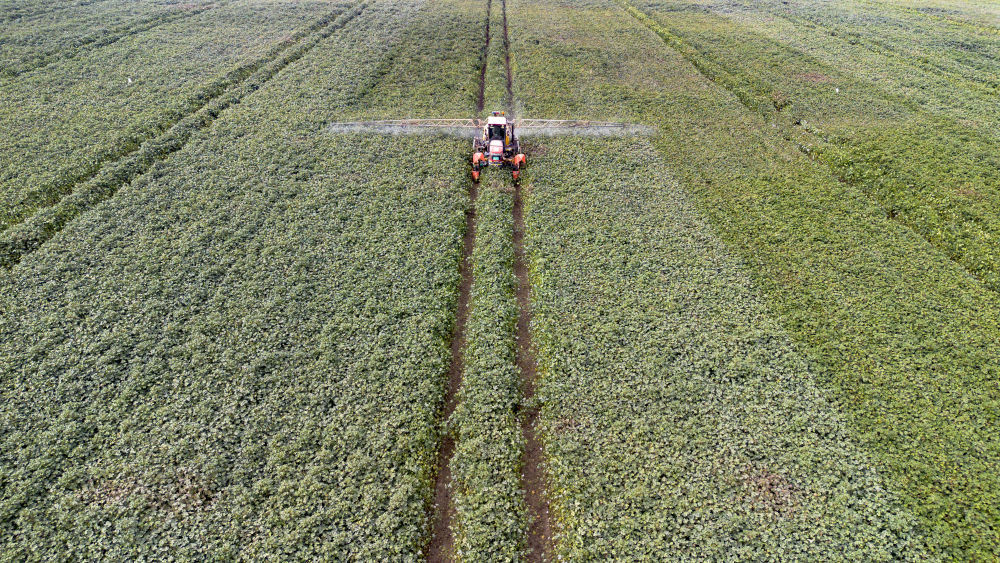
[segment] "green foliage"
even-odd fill
[[[508,171],[486,170],[483,175],[476,206],[477,220],[473,283],[467,328],[464,372],[456,409],[449,423],[456,435],[456,450],[451,462],[453,497],[457,516],[454,524],[457,558],[468,561],[500,560],[509,561],[523,559],[527,524],[520,475],[523,439],[518,421],[518,411],[521,395],[519,371],[515,365],[514,339],[517,314],[514,274],[512,195]]]
[[[974,107],[982,97],[996,98],[996,80],[988,77],[988,91],[963,103],[964,114],[943,110],[941,104],[909,100],[904,89],[885,90],[870,82],[760,33],[756,28],[704,10],[702,4],[685,0],[657,0],[639,3],[651,16],[624,1],[630,12],[640,19],[714,82],[731,91],[747,107],[762,114],[807,151],[829,164],[839,178],[857,185],[891,216],[931,242],[994,290],[1000,290],[1000,261],[996,241],[1000,239],[1000,223],[994,211],[1000,203],[1000,163],[996,156],[1000,149],[994,110],[983,121],[993,129],[985,133],[968,119],[978,115]],[[988,66],[994,74],[1000,67],[983,55],[951,58],[937,50],[932,58],[925,57],[920,47],[892,45],[893,32],[876,37],[869,31],[844,31],[865,28],[871,19],[879,31],[894,27],[860,8],[845,16],[821,9],[826,19],[850,18],[852,27],[824,23],[820,28],[844,36],[849,43],[855,34],[910,63],[903,73],[944,76],[946,85],[929,88],[931,98],[940,99],[970,88],[963,80],[981,75]],[[771,6],[772,12],[795,23],[801,19],[797,11]],[[817,18],[808,3],[801,11],[811,18]]]
[[[500,0],[493,2],[490,48],[481,53],[484,2],[465,0],[342,3],[226,0],[186,7],[176,2],[0,0],[0,127],[7,133],[0,164],[0,385],[0,559],[418,559],[426,546],[435,454],[445,430],[458,440],[452,463],[457,555],[468,560],[521,559],[527,524],[522,487],[519,374],[514,364],[514,302],[509,180],[488,170],[482,186],[461,400],[450,421],[440,421],[468,187],[468,142],[454,139],[330,134],[329,122],[362,118],[467,116],[476,101],[480,66],[487,61],[485,110],[512,108],[529,117],[620,119],[655,125],[659,135],[640,139],[529,139],[526,214],[540,376],[538,390],[557,553],[567,558],[990,559],[1000,554],[1000,390],[1000,300],[997,296],[996,73],[1000,44],[987,8],[936,9],[883,2],[732,0],[509,0],[516,101],[507,90]]]
[[[207,3],[184,3],[156,0],[138,3],[119,0],[100,1],[74,5],[63,2],[63,8],[12,19],[0,24],[0,34],[5,38],[0,47],[0,77],[16,76],[63,58],[72,57],[84,51],[113,43],[129,35],[142,32],[162,24],[201,13],[212,6]]]
[[[386,55],[402,51],[410,29],[426,28],[446,7],[378,1],[264,82],[246,82],[258,91],[241,97],[169,157],[75,217],[53,238],[0,277],[0,534],[0,558],[157,559],[417,559],[427,539],[427,520],[455,301],[468,169],[466,143],[451,139],[328,134],[323,128],[346,111],[400,112],[400,106],[378,106],[379,99],[406,100],[405,84],[385,81],[406,63],[425,76],[470,67],[476,53],[454,50],[428,57],[426,66]],[[447,112],[470,106],[472,80],[467,85],[443,84],[435,99]],[[437,38],[427,36],[405,47],[427,48]],[[464,26],[442,28],[441,34],[468,32]],[[420,155],[400,168],[399,155]]]
[[[818,559],[836,553],[849,560],[897,560],[923,557],[912,517],[888,493],[785,333],[778,327],[738,261],[732,258],[657,157],[642,156],[642,140],[544,140],[545,154],[533,160],[528,216],[545,437],[555,507],[561,526],[558,549],[566,560],[671,558],[763,560]]]
[[[711,220],[721,239],[739,256],[767,299],[767,304],[802,351],[822,388],[828,390],[855,438],[883,477],[882,482],[918,519],[919,527],[935,557],[990,558],[1000,552],[997,538],[1000,444],[995,431],[1000,395],[994,382],[1000,374],[1000,301],[993,292],[880,207],[855,186],[834,180],[827,165],[813,161],[773,123],[750,111],[733,95],[704,77],[648,27],[608,1],[570,15],[541,2],[519,0],[515,48],[519,54],[518,84],[529,115],[547,117],[579,116],[636,120],[657,126],[661,134],[640,152],[655,151]],[[594,156],[586,165],[601,167],[604,159]]]
[[[340,5],[313,6],[314,10],[251,9],[241,0],[145,31],[76,57],[61,60],[33,72],[0,81],[0,130],[5,131],[0,170],[0,231],[25,219],[37,209],[52,205],[74,190],[78,184],[96,176],[104,166],[139,151],[143,142],[158,136],[281,55],[291,45],[315,30],[316,23],[328,23],[347,8]]]
[[[71,220],[94,205],[115,194],[117,190],[143,174],[155,164],[181,148],[198,132],[210,126],[221,113],[258,89],[287,65],[299,59],[319,42],[346,25],[363,10],[363,6],[349,10],[336,19],[323,19],[314,32],[292,48],[283,50],[274,60],[262,59],[229,73],[224,81],[216,85],[217,92],[198,110],[180,121],[158,137],[143,144],[134,152],[103,167],[91,178],[75,188],[73,192],[53,205],[38,212],[25,221],[0,234],[0,267],[9,267],[46,242]]]

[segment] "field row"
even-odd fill
[[[936,77],[977,84],[954,103],[973,103],[990,86],[975,71],[992,69],[988,9],[938,13],[935,0],[878,19],[879,1],[837,0],[874,26],[842,41],[836,9],[811,1],[793,9],[769,0],[585,0],[570,8],[554,0],[492,0],[464,0],[291,4],[231,0],[55,61],[1,84],[0,96],[24,111],[0,113],[0,127],[18,131],[2,165],[5,267],[0,273],[0,558],[142,558],[415,559],[427,551],[442,437],[456,440],[450,470],[455,555],[464,560],[525,557],[531,519],[525,487],[524,418],[538,408],[554,555],[564,558],[916,559],[989,558],[999,555],[1000,424],[1000,307],[992,254],[994,183],[988,111],[965,124],[944,103],[944,87],[908,96],[899,84],[930,85]],[[621,120],[653,126],[655,134],[627,137],[523,137],[530,163],[521,185],[538,395],[526,402],[519,360],[514,206],[508,171],[487,170],[479,187],[463,371],[455,412],[443,418],[469,199],[469,139],[336,133],[330,122],[411,117],[456,117],[505,108],[523,117]],[[21,18],[87,20],[118,1],[72,2],[58,9],[30,0],[0,0]],[[880,57],[897,61],[880,81],[864,73]],[[904,22],[932,34],[907,45]],[[52,46],[79,36],[68,24]],[[823,60],[833,40],[847,46]]]
[[[265,58],[239,69],[218,85],[221,90],[196,111],[182,119],[161,135],[142,144],[132,153],[103,167],[88,180],[76,186],[71,193],[54,204],[35,213],[24,221],[0,233],[0,266],[10,266],[45,243],[67,223],[86,210],[116,193],[119,188],[144,174],[157,162],[184,147],[195,134],[211,126],[218,115],[256,91],[287,65],[297,60],[323,40],[350,23],[367,5],[362,4],[346,11],[336,18],[326,18],[310,28],[293,47],[281,50],[278,56]]]
[[[1000,253],[995,242],[1000,236],[1000,220],[994,211],[1000,203],[1000,138],[966,122],[977,114],[969,107],[993,102],[995,91],[968,95],[978,100],[962,104],[961,113],[926,108],[906,96],[907,89],[897,87],[888,91],[798,49],[760,34],[756,25],[743,25],[705,10],[699,2],[683,0],[624,3],[639,18],[712,80],[735,93],[744,104],[774,123],[804,151],[829,165],[836,177],[865,191],[887,215],[914,230],[995,290],[1000,290]],[[950,100],[954,91],[969,92],[957,63],[939,70],[950,78],[942,85],[920,87],[921,95]],[[929,72],[915,65],[923,55],[902,51],[897,58],[913,63],[896,72],[927,77]],[[984,128],[996,132],[995,111],[980,121]],[[856,41],[831,28],[844,45],[858,45]],[[997,67],[987,53],[974,58],[983,65]],[[807,37],[830,34],[806,29],[798,32]],[[839,47],[826,44],[822,50],[836,52]],[[862,17],[865,11],[851,8],[854,17]],[[881,34],[879,41],[888,41],[889,34]]]

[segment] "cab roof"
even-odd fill
[[[487,125],[507,125],[507,118],[504,116],[490,116],[487,120]]]

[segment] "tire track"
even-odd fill
[[[522,397],[521,429],[525,445],[523,454],[522,485],[528,510],[527,557],[529,561],[552,561],[552,526],[547,495],[547,481],[544,470],[544,451],[538,431],[540,408],[534,400],[537,383],[537,367],[531,332],[531,313],[529,269],[524,241],[525,231],[523,187],[520,182],[514,182],[513,215],[514,272],[517,283],[516,295],[518,314],[515,331],[517,343],[515,350],[515,360],[521,375]],[[515,104],[506,1],[502,0],[503,40],[508,111],[513,117]]]
[[[537,429],[540,407],[533,402],[537,381],[537,366],[531,334],[530,282],[524,240],[525,229],[524,216],[523,189],[519,182],[514,188],[514,200],[513,204],[514,226],[513,240],[515,252],[514,271],[517,282],[517,292],[518,316],[516,326],[516,361],[522,380],[523,405],[527,405],[522,412],[521,428],[525,443],[522,476],[525,499],[529,514],[529,524],[527,542],[529,561],[552,561],[552,528],[546,489],[546,479],[543,468],[544,453]]]
[[[506,4],[506,0],[501,0],[502,9],[503,36],[502,40],[504,55],[507,99],[506,102],[508,112],[513,118],[514,114],[513,74],[511,65],[510,48]]]
[[[477,117],[484,110],[485,102],[484,95],[485,97],[486,76],[491,34],[490,32],[491,24],[490,20],[491,16],[492,0],[487,0],[487,4],[485,20],[485,28],[484,35],[485,39],[481,54],[479,85],[479,89],[476,104],[476,111]]]
[[[0,266],[10,268],[17,264],[24,256],[38,249],[78,215],[114,195],[118,189],[148,171],[153,165],[186,146],[195,134],[209,127],[226,110],[262,87],[282,69],[305,55],[321,41],[344,27],[367,8],[367,2],[363,2],[346,11],[328,15],[265,56],[232,72],[222,84],[217,85],[213,94],[194,110],[180,119],[161,135],[147,140],[96,171],[58,202],[37,212],[26,220],[9,228],[0,234]]]
[[[471,290],[474,279],[473,252],[475,247],[477,183],[472,181],[469,193],[470,200],[466,214],[465,233],[463,239],[463,253],[460,265],[460,281],[455,324],[451,340],[451,359],[445,397],[441,417],[446,425],[457,405],[457,395],[463,379],[464,353],[466,344],[465,329],[468,319]],[[455,437],[445,429],[438,452],[434,491],[434,501],[431,507],[430,520],[432,524],[431,536],[427,551],[427,560],[431,562],[442,562],[455,560],[454,539],[451,527],[456,513],[451,494],[451,475],[450,464],[455,451]],[[492,0],[487,0],[485,21],[484,42],[480,60],[479,89],[475,105],[476,116],[483,112],[490,38],[490,23]]]
[[[473,182],[469,190],[470,202],[466,213],[465,234],[463,238],[463,253],[460,265],[460,282],[455,325],[451,341],[451,359],[444,406],[441,420],[447,421],[455,410],[458,391],[462,384],[465,347],[466,343],[465,330],[468,318],[471,289],[474,280],[472,255],[475,247],[477,184]],[[442,439],[438,454],[438,470],[435,480],[433,512],[432,517],[433,526],[431,539],[427,553],[428,562],[454,561],[454,538],[450,527],[455,517],[455,508],[451,498],[451,480],[450,462],[455,452],[455,438],[447,431]]]

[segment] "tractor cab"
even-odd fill
[[[503,141],[507,138],[506,131],[506,127],[501,124],[495,124],[491,125],[488,125],[488,137],[490,141],[497,140]]]

